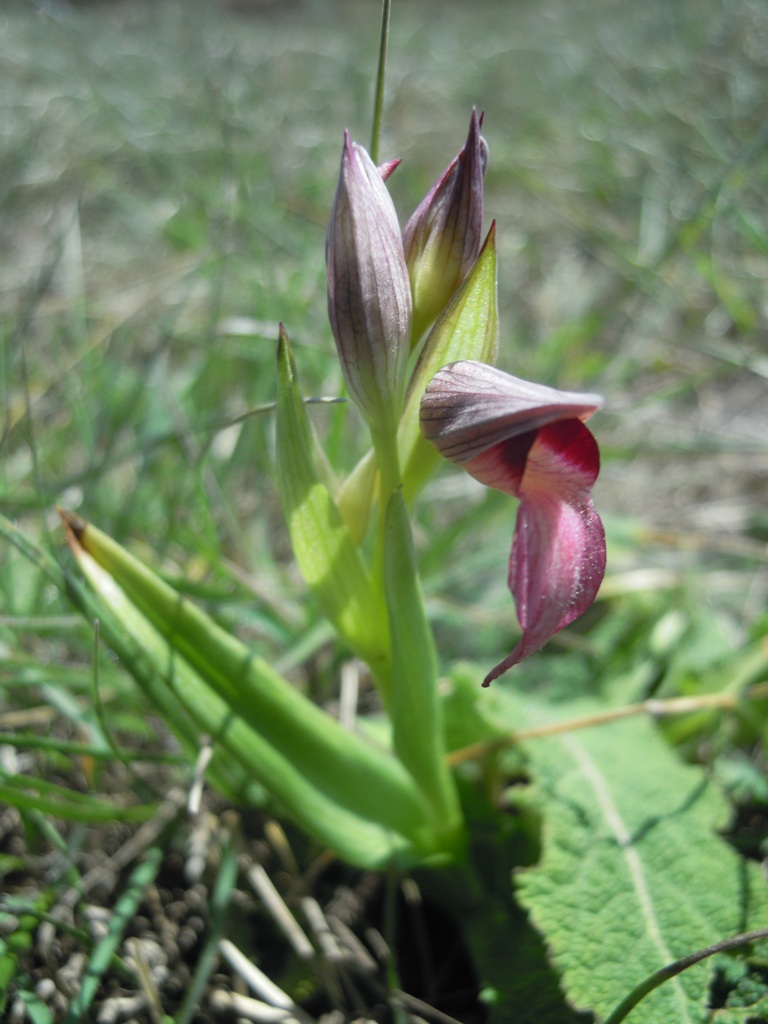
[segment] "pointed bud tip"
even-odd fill
[[[278,327],[278,336],[276,350],[276,355],[279,362],[285,352],[285,351],[290,349],[290,344],[288,334],[282,321],[280,321]]]
[[[377,167],[382,179],[385,183],[391,175],[399,166],[402,162],[402,158],[394,158],[394,159],[387,161]]]

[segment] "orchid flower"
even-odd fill
[[[326,249],[329,317],[344,375],[351,395],[371,424],[396,425],[402,403],[409,352],[412,306],[410,284],[396,211],[383,179],[398,165],[395,160],[378,169],[364,148],[345,134],[339,179],[328,231]]]
[[[481,247],[483,212],[483,180],[488,160],[488,145],[479,133],[483,117],[473,108],[466,143],[435,183],[409,220],[403,232],[403,246],[409,271],[413,296],[413,341],[417,342],[426,328],[436,319],[473,266]]]
[[[591,491],[600,469],[597,443],[583,422],[604,404],[598,395],[569,393],[524,381],[483,363],[465,360],[446,365],[434,376],[421,402],[421,430],[439,451],[484,484],[510,494],[520,500],[509,565],[509,583],[523,635],[513,651],[485,677],[484,686],[542,647],[553,634],[571,623],[591,605],[603,579],[606,558],[604,529],[593,505]]]

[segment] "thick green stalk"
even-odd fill
[[[372,424],[372,437],[378,472],[379,490],[376,535],[371,567],[371,585],[378,607],[378,615],[388,623],[389,615],[386,599],[385,576],[385,563],[387,555],[386,508],[390,496],[401,487],[398,455],[395,430],[391,428],[374,430]],[[390,638],[390,655],[384,671],[379,671],[372,666],[372,675],[385,708],[390,715],[392,707],[392,684],[391,643]]]
[[[432,829],[458,853],[463,833],[462,817],[455,785],[447,765],[437,686],[438,660],[433,637],[424,606],[412,540],[410,521],[402,490],[398,489],[390,497],[386,508],[384,580],[392,647],[392,721],[394,750],[415,779],[428,804]]]
[[[396,429],[373,431],[373,441],[380,473],[379,516],[372,580],[374,590],[381,596],[388,622],[391,647],[389,687],[385,700],[392,724],[394,750],[415,780],[427,803],[432,828],[457,854],[462,841],[462,818],[455,786],[446,763],[437,687],[438,661],[431,629],[425,612],[412,538],[410,521],[402,490]]]

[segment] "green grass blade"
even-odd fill
[[[143,860],[132,872],[126,890],[117,902],[109,921],[107,933],[94,949],[79,991],[71,1003],[65,1024],[76,1024],[85,1019],[103,977],[120,945],[126,928],[135,914],[147,888],[154,880],[161,866],[164,854],[164,846],[158,845],[148,849]]]
[[[7,1003],[9,988],[16,974],[20,957],[31,949],[35,932],[39,923],[39,915],[47,910],[53,901],[53,896],[50,891],[39,895],[29,913],[19,914],[15,931],[4,941],[0,942],[0,1017],[4,1013]],[[0,914],[0,920],[6,915]]]
[[[143,805],[123,807],[61,786],[19,774],[12,775],[0,770],[0,795],[0,800],[21,810],[38,812],[66,820],[87,823],[118,821],[134,822],[147,820],[154,812],[154,806]]]
[[[210,908],[211,914],[210,926],[204,947],[198,959],[194,974],[181,1008],[175,1019],[177,1024],[190,1024],[198,1008],[211,974],[215,968],[218,961],[218,942],[226,935],[227,919],[230,897],[236,881],[237,868],[236,852],[231,841],[224,846],[221,857],[221,862],[212,894]]]
[[[25,990],[17,993],[18,998],[23,1002],[31,1024],[53,1024],[54,1017],[38,995],[33,991]]]
[[[61,740],[50,736],[42,736],[29,732],[20,732],[12,733],[0,732],[0,744],[27,750],[38,750],[56,753],[73,757],[85,757],[97,760],[115,760],[114,752],[108,749],[104,750],[91,744],[74,741]],[[189,763],[189,758],[177,754],[165,753],[155,753],[138,750],[129,752],[131,761],[154,764],[184,765]]]

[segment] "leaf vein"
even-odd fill
[[[597,803],[607,824],[624,856],[632,883],[646,926],[648,936],[659,951],[663,966],[677,959],[665,942],[660,928],[640,856],[633,842],[631,834],[612,796],[603,774],[580,742],[572,735],[567,735],[562,738],[562,743],[594,792]],[[673,987],[681,1010],[680,1022],[690,1022],[689,1003],[679,979],[672,979],[669,985]]]

